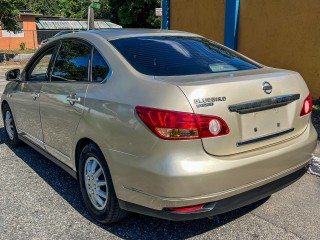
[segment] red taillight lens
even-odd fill
[[[173,140],[179,140],[196,139],[210,137],[220,136],[225,135],[229,133],[229,129],[225,121],[218,117],[213,116],[199,115],[195,114],[172,111],[158,109],[139,106],[137,106],[136,111],[138,115],[145,124],[157,135],[162,139]]]
[[[167,209],[172,212],[180,213],[184,213],[197,211],[203,209],[204,207],[204,205],[199,205],[195,206],[186,207],[172,208]]]
[[[196,119],[199,127],[200,137],[203,138],[221,136],[226,135],[230,132],[228,127],[225,121],[219,117],[213,116],[200,115],[196,115]]]
[[[309,114],[312,110],[312,98],[310,94],[309,94],[305,100],[304,100],[302,108],[300,114],[300,116],[303,116]]]

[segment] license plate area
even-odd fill
[[[255,113],[240,114],[241,132],[241,141],[244,141],[257,138],[260,138],[264,136],[272,135],[276,133],[284,131],[291,128],[288,118],[287,107],[279,107],[281,108],[276,108],[264,111],[254,112]]]

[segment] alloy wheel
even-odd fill
[[[13,119],[12,115],[10,111],[6,111],[5,118],[5,123],[6,131],[11,141],[12,140],[14,139],[14,126]]]
[[[94,206],[96,209],[100,210],[104,209],[107,203],[108,193],[107,181],[106,176],[102,167],[96,158],[92,157],[90,157],[86,160],[84,172],[85,185],[87,193],[91,202]]]

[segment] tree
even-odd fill
[[[19,9],[21,9],[21,6],[25,6],[24,0],[0,0],[0,20],[6,30],[15,32],[15,33],[19,31],[20,30],[19,26],[17,22],[17,18],[19,17]]]
[[[110,16],[111,21],[118,23],[124,27],[137,27],[141,28],[150,27],[160,27],[160,18],[155,16],[155,8],[161,5],[161,0],[134,0],[136,1],[128,0],[109,0]]]
[[[49,5],[47,0],[28,0],[27,3],[27,9],[40,14],[50,16],[61,16],[69,18],[85,18],[87,15],[87,11],[88,1],[86,0],[51,0]]]
[[[69,18],[87,18],[88,10],[88,0],[58,0],[59,4],[59,10],[60,8],[59,15],[62,16]]]
[[[30,10],[36,13],[49,16],[61,16],[69,18],[87,18],[88,0],[9,0],[0,0],[0,20],[5,26],[7,30],[18,31],[19,29],[16,19],[19,15],[19,10]],[[154,28],[159,28],[161,19],[155,16],[155,8],[161,6],[161,0],[100,0],[101,5],[101,9],[95,11],[95,19],[108,19],[125,27]]]
[[[49,5],[48,0],[26,0],[26,9],[33,11],[35,13],[50,16],[54,16],[58,15],[60,10],[59,5],[60,0],[50,0],[50,4]]]

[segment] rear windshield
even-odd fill
[[[113,45],[127,60],[136,70],[146,75],[161,76],[169,76],[188,75],[235,71],[248,70],[259,68],[258,66],[223,47],[216,44],[216,43],[200,37],[187,37],[166,36],[162,37],[137,37],[120,39],[110,41]]]

